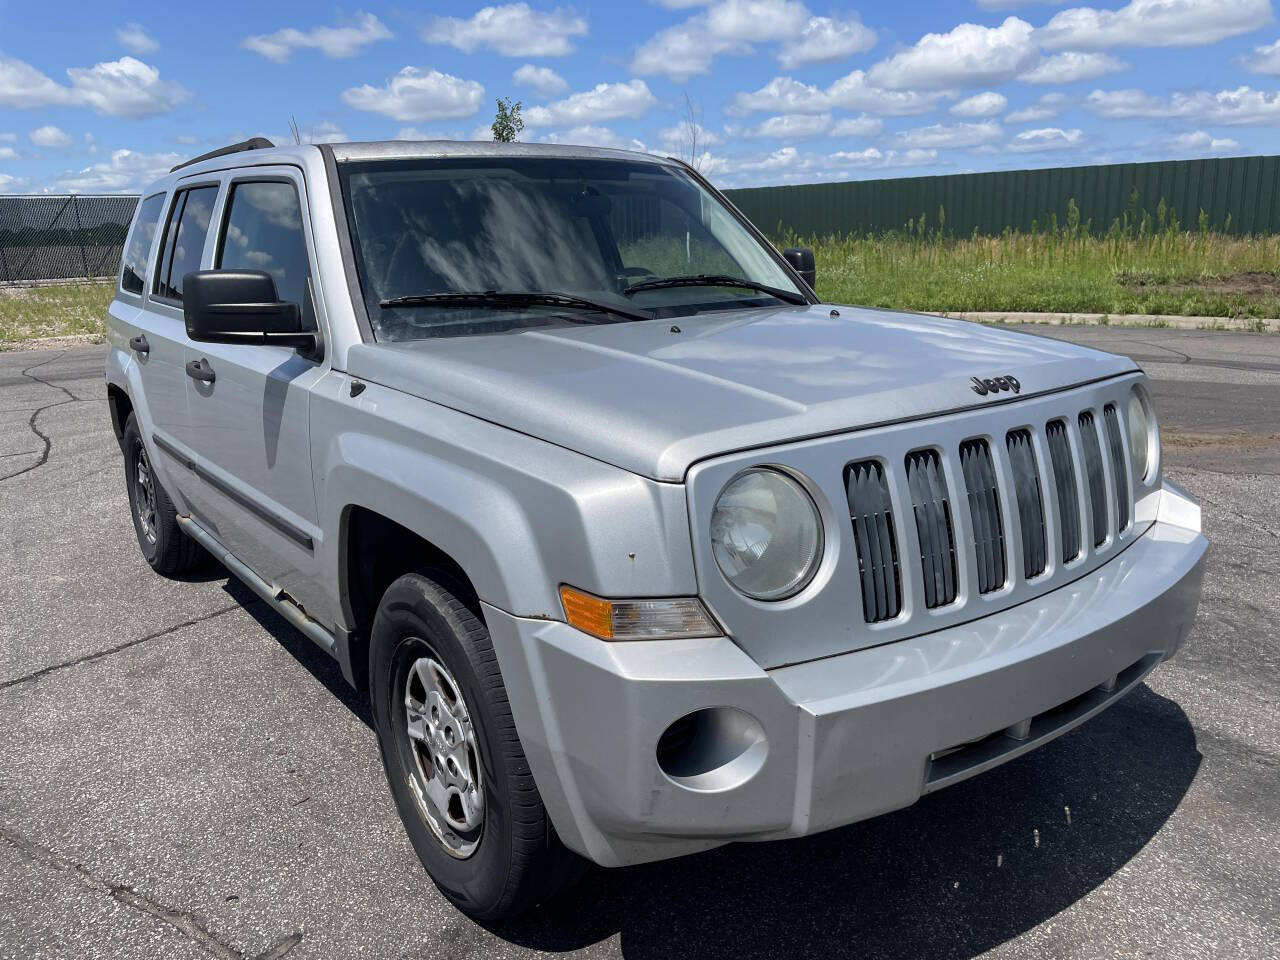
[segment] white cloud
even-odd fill
[[[914,149],[906,150],[882,150],[873,146],[859,151],[839,151],[831,153],[803,153],[793,146],[784,146],[767,154],[742,157],[716,157],[710,164],[704,163],[701,168],[704,173],[713,175],[718,183],[741,186],[769,183],[812,182],[818,180],[847,180],[861,170],[931,166],[937,162],[937,150]]]
[[[100,63],[91,68],[70,68],[66,71],[71,81],[66,103],[87,106],[103,115],[136,118],[152,116],[167,113],[189,97],[190,93],[176,83],[161,81],[158,70],[134,58],[126,56],[116,61]]]
[[[1089,7],[1069,9],[1056,14],[1047,25],[1036,32],[1036,42],[1048,49],[1095,49],[1119,46],[1160,47],[1184,47],[1209,45],[1226,38],[1253,31],[1272,21],[1271,0],[1133,0],[1119,10],[1100,10]]]
[[[973,147],[988,144],[1003,137],[1003,130],[1000,124],[992,121],[975,123],[936,124],[904,131],[897,135],[897,142],[903,146],[928,149]]]
[[[1168,98],[1157,97],[1137,89],[1113,91],[1094,90],[1085,101],[1086,106],[1101,116],[1111,118],[1152,118],[1179,117],[1210,124],[1231,125],[1272,125],[1280,123],[1280,92],[1255,91],[1246,85],[1233,90],[1225,90],[1215,93],[1207,91],[1174,94]]]
[[[374,14],[360,13],[352,24],[340,26],[319,26],[306,30],[289,27],[278,30],[273,33],[248,36],[241,42],[241,46],[277,63],[286,63],[296,49],[318,49],[330,58],[347,58],[357,55],[367,46],[377,41],[391,39],[393,34]]]
[[[1016,135],[1012,142],[1006,148],[1016,152],[1037,152],[1075,149],[1084,145],[1085,139],[1083,131],[1079,129],[1064,130],[1059,128],[1043,128],[1024,131]]]
[[[344,90],[341,97],[346,104],[355,109],[379,113],[403,122],[471,116],[478,110],[484,98],[484,87],[477,82],[463,79],[435,70],[406,66],[381,88],[366,84]]]
[[[524,114],[527,124],[536,127],[588,124],[594,122],[626,117],[636,119],[644,115],[657,101],[644,80],[634,79],[625,83],[599,83],[591,90],[577,92],[564,99],[542,106],[531,107]]]
[[[146,31],[139,23],[129,23],[116,29],[115,34],[117,41],[132,53],[142,55],[151,53],[158,49],[159,45]]]
[[[134,58],[126,56],[116,61],[99,63],[90,68],[69,68],[66,72],[71,82],[69,86],[59,84],[23,61],[12,58],[0,58],[0,107],[33,108],[51,106],[87,106],[104,115],[127,117],[147,117],[168,112],[191,95],[179,85],[161,80],[156,69]]]
[[[1241,58],[1240,62],[1245,69],[1252,73],[1266,75],[1280,75],[1280,39],[1272,43],[1255,47],[1249,56]]]
[[[15,142],[17,139],[17,135],[12,132],[0,132],[0,142]]]
[[[1168,141],[1167,147],[1175,152],[1196,155],[1218,154],[1232,152],[1240,150],[1240,145],[1236,140],[1228,138],[1215,138],[1205,131],[1194,131],[1177,135]]]
[[[751,138],[800,139],[817,136],[828,131],[832,124],[831,114],[800,114],[774,115],[751,128],[731,127],[726,130],[729,136]]]
[[[958,116],[975,118],[990,117],[1000,114],[1007,108],[1008,100],[1004,95],[992,91],[988,91],[974,95],[959,102],[952,106],[950,112]]]
[[[56,178],[57,189],[79,193],[136,193],[152,181],[168,173],[170,168],[182,159],[177,153],[148,154],[122,149],[113,152],[109,161],[88,166],[76,171],[66,173]]]
[[[976,6],[981,9],[995,11],[1022,8],[1031,6],[1044,5],[1063,6],[1067,0],[974,0]]]
[[[567,90],[569,86],[566,80],[549,67],[536,66],[531,64],[525,64],[515,70],[513,74],[513,81],[518,85],[530,88],[536,93],[544,97],[554,96]]]
[[[1011,112],[1005,118],[1005,122],[1013,125],[1050,119],[1057,116],[1068,103],[1068,98],[1062,93],[1053,93],[1042,96],[1030,106]]]
[[[1127,70],[1130,65],[1107,54],[1092,52],[1065,51],[1044,59],[1034,68],[1018,77],[1021,82],[1035,84],[1067,84],[1092,80],[1107,74]]]
[[[527,3],[519,3],[483,7],[467,20],[454,17],[435,17],[422,32],[422,39],[429,43],[450,45],[466,53],[472,53],[483,46],[506,56],[559,56],[571,53],[575,49],[570,38],[587,35],[588,29],[586,20],[558,7],[548,12],[534,11]]]
[[[72,142],[72,138],[58,127],[53,125],[44,125],[32,131],[29,136],[32,143],[38,147],[53,148],[66,147]]]
[[[946,34],[926,34],[911,48],[876,64],[869,72],[869,79],[877,86],[892,90],[937,90],[985,85],[997,85],[1013,78],[1033,65],[1038,55],[1031,41],[1033,29],[1030,24],[1016,17],[1009,17],[998,27],[990,28],[968,23],[961,24]]]
[[[937,92],[924,94],[912,91],[887,91],[869,84],[863,71],[855,70],[836,81],[824,90],[812,85],[802,83],[790,77],[775,77],[757,91],[738,93],[730,110],[737,113],[760,112],[794,113],[799,112],[823,112],[835,108],[861,111],[882,116],[899,116],[920,114],[932,109],[947,92]]]
[[[0,148],[0,160],[7,160],[16,159],[17,153],[12,147],[4,146]]]
[[[829,135],[834,138],[843,137],[871,137],[878,136],[883,130],[884,123],[880,118],[869,116],[865,113],[854,117],[845,118],[836,122],[829,131]]]
[[[784,43],[778,55],[778,59],[783,67],[788,68],[843,59],[852,55],[870,50],[876,43],[876,33],[856,19],[841,20],[829,17],[811,17],[799,35],[789,39]]]
[[[813,20],[807,7],[798,0],[720,0],[684,22],[661,30],[638,48],[633,59],[632,70],[641,75],[661,74],[679,82],[707,72],[715,58],[723,54],[750,54],[756,44],[798,41]],[[814,35],[815,51],[827,32],[819,25]],[[803,58],[798,62],[810,62],[802,48],[793,46],[790,54]]]

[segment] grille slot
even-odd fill
[[[1035,453],[1029,430],[1021,429],[1008,432],[1006,444],[1014,480],[1014,486],[1021,529],[1024,577],[1028,579],[1042,574],[1046,568],[1046,534],[1042,492]]]
[[[1099,547],[1105,542],[1107,535],[1106,510],[1106,493],[1101,452],[1094,415],[1087,411],[1081,413],[1078,419],[1083,449],[1089,492],[1092,536],[1094,547]]]
[[[964,476],[973,532],[979,591],[985,594],[1001,588],[1005,582],[1005,545],[993,463],[989,446],[985,440],[969,440],[961,444],[960,451],[961,470]]]
[[[1125,447],[1118,420],[1117,410],[1114,404],[1109,404],[1103,409],[1111,461],[1115,495],[1116,529],[1123,530],[1128,526],[1129,506],[1129,492],[1126,465]]]
[[[1050,421],[1046,426],[1046,437],[1049,450],[1058,502],[1058,516],[1063,562],[1067,563],[1078,557],[1081,552],[1080,516],[1077,487],[1072,456],[1065,422],[1061,419]]]
[[[933,449],[909,453],[906,458],[907,476],[917,530],[926,604],[929,609],[954,602],[956,593],[955,546],[949,504],[939,456]]]
[[[901,588],[899,564],[890,498],[882,465],[877,461],[863,461],[849,465],[846,474],[847,495],[858,557],[865,620],[870,623],[886,621],[898,616],[901,609]]]

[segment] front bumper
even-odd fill
[[[690,853],[732,841],[794,837],[839,826],[909,805],[923,794],[965,779],[1057,737],[1114,702],[1178,649],[1190,630],[1198,606],[1207,543],[1199,530],[1199,508],[1168,484],[1155,523],[1116,558],[1065,587],[991,616],[926,635],[765,672],[728,638],[628,643],[602,643],[560,622],[518,618],[486,605],[485,612],[526,756],[557,831],[568,846],[603,866],[620,866]],[[656,744],[671,722],[694,711],[725,706],[748,714],[758,735],[749,756],[707,778],[672,778],[658,764]]]

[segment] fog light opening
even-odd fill
[[[681,717],[669,725],[657,742],[656,759],[664,774],[677,785],[694,791],[711,792],[736,788],[751,779],[762,767],[767,754],[767,739],[760,723],[747,713],[732,707],[715,707],[699,710]]]

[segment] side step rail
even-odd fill
[[[310,618],[281,590],[269,584],[231,554],[220,543],[189,516],[178,515],[177,519],[183,530],[227,568],[230,573],[242,582],[290,623],[315,643],[332,656],[336,656],[337,648],[335,637],[316,621]]]

